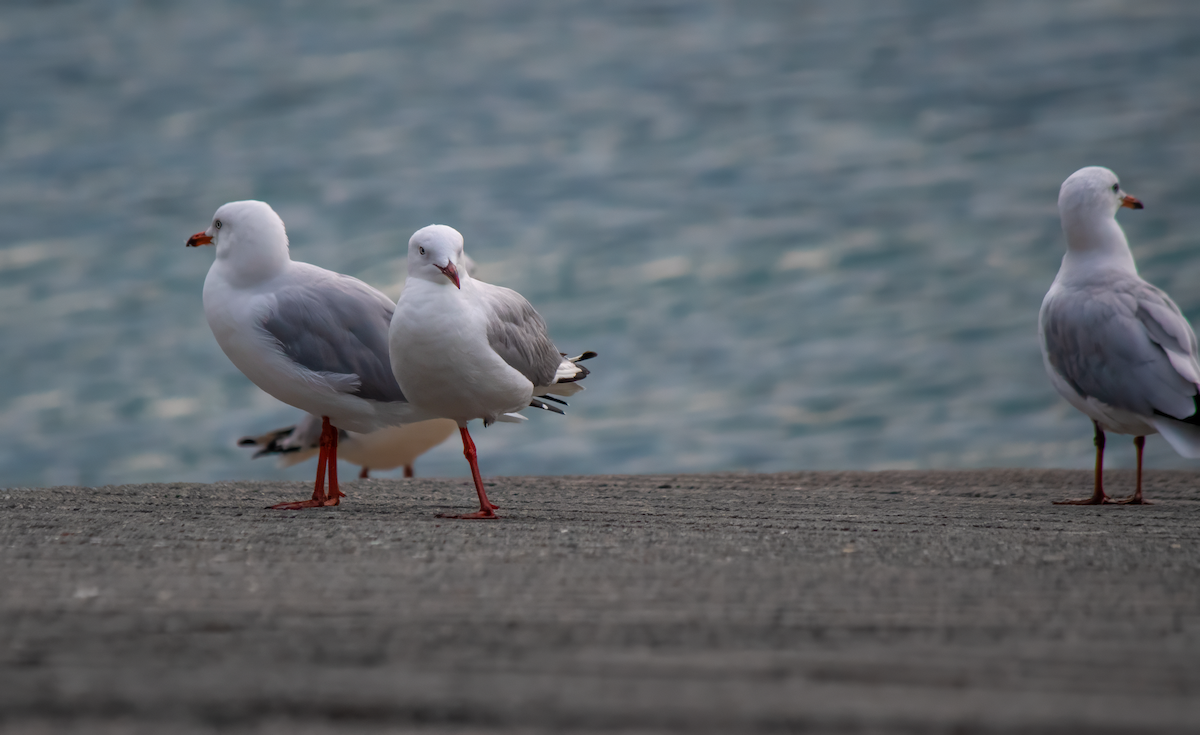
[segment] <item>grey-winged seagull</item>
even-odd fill
[[[339,490],[336,473],[338,428],[365,433],[386,426],[427,419],[412,407],[395,381],[390,368],[387,335],[394,307],[388,296],[356,279],[291,259],[284,223],[268,204],[258,201],[240,201],[225,204],[216,211],[208,228],[187,240],[187,246],[215,245],[216,254],[203,286],[204,314],[219,345],[235,366],[260,388],[280,400],[322,418],[321,448],[312,499],[275,505],[275,510],[337,505],[344,494]],[[323,486],[328,475],[328,493]]]
[[[448,419],[434,419],[398,426],[389,426],[367,433],[339,430],[338,447],[338,458],[361,467],[359,479],[368,478],[371,470],[385,471],[403,466],[406,479],[414,476],[413,466],[417,457],[446,440],[457,428],[456,422]],[[253,446],[257,448],[254,459],[265,455],[279,455],[279,467],[289,467],[304,461],[319,453],[322,419],[314,414],[305,414],[298,424],[267,432],[259,436],[239,438],[238,446]]]
[[[416,232],[409,241],[407,278],[392,319],[389,335],[392,367],[396,380],[414,406],[427,413],[457,421],[480,504],[479,512],[447,517],[476,519],[496,517],[495,506],[487,497],[479,471],[476,450],[467,428],[468,421],[481,418],[486,426],[496,421],[517,422],[525,419],[518,412],[530,406],[562,413],[553,403],[565,403],[549,395],[569,396],[583,388],[577,383],[590,373],[578,362],[596,356],[590,351],[571,359],[559,352],[548,336],[544,320],[519,293],[474,279],[464,269],[463,237],[453,227],[432,224]]]
[[[1057,203],[1068,246],[1059,272],[1044,300],[1039,314],[1039,334],[1046,369],[1055,388],[1068,402],[1093,420],[1096,446],[1094,489],[1091,498],[1058,502],[1065,504],[1142,503],[1142,457],[1145,435],[1159,432],[1182,457],[1200,457],[1200,361],[1195,334],[1180,310],[1166,293],[1140,278],[1124,234],[1114,216],[1121,207],[1141,209],[1143,203],[1123,191],[1114,172],[1104,167],[1086,167],[1072,174],[1062,185]],[[1105,431],[1134,435],[1137,457],[1137,488],[1129,498],[1111,499],[1103,492],[1102,475]]]

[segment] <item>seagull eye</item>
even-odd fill
[[[423,247],[419,247],[419,252],[422,256],[423,255],[425,254],[425,250]]]
[[[1117,193],[1120,189],[1119,183],[1114,183],[1112,186],[1112,190]]]
[[[218,219],[219,220],[215,220],[214,224],[216,229],[220,230],[222,226],[222,222]]]

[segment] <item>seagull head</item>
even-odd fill
[[[461,280],[470,276],[466,273],[466,258],[463,248],[463,237],[457,230],[448,226],[435,224],[427,226],[419,230],[410,238],[407,265],[409,275],[440,284],[451,283],[457,288],[461,288]]]
[[[1097,217],[1113,217],[1121,207],[1142,209],[1143,205],[1140,201],[1124,192],[1115,173],[1108,168],[1096,166],[1090,166],[1078,170],[1065,180],[1061,187],[1058,201],[1060,213],[1075,211]]]
[[[191,236],[185,245],[189,247],[215,245],[217,260],[225,262],[240,276],[253,279],[264,278],[275,274],[289,260],[288,241],[283,221],[269,205],[261,201],[245,200],[224,204],[216,211],[207,229]]]
[[[1143,209],[1143,203],[1124,192],[1115,173],[1106,167],[1092,166],[1078,170],[1065,180],[1060,189],[1058,205],[1063,228],[1067,236],[1069,250],[1081,251],[1105,249],[1111,246],[1119,250],[1127,248],[1124,236],[1114,218],[1120,208]]]

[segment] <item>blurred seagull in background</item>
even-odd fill
[[[1091,498],[1058,502],[1065,504],[1142,503],[1142,458],[1145,435],[1159,432],[1182,457],[1200,457],[1200,363],[1194,331],[1170,296],[1140,278],[1124,233],[1114,218],[1119,208],[1143,209],[1142,203],[1122,190],[1116,174],[1104,167],[1086,167],[1072,174],[1061,186],[1058,207],[1068,246],[1059,272],[1044,300],[1039,314],[1039,333],[1045,366],[1055,388],[1068,402],[1093,420],[1096,446],[1094,489]],[[1137,453],[1137,482],[1133,496],[1117,500],[1107,497],[1101,484],[1106,431],[1133,435]]]
[[[312,499],[275,505],[274,509],[293,509],[337,505],[344,494],[339,490],[336,473],[338,429],[367,433],[386,426],[427,419],[406,400],[390,369],[387,335],[395,305],[383,293],[354,278],[291,260],[284,223],[268,204],[258,201],[237,201],[220,206],[207,229],[194,235],[185,243],[191,247],[213,245],[217,251],[203,288],[204,314],[219,345],[235,366],[260,388],[281,401],[322,418],[319,459]]]
[[[580,362],[596,355],[588,351],[572,359],[559,352],[548,336],[545,322],[526,299],[514,291],[473,279],[464,269],[463,235],[447,225],[431,225],[415,232],[408,244],[407,278],[392,318],[389,336],[392,369],[398,384],[415,407],[428,414],[454,420],[458,425],[480,504],[479,512],[448,517],[471,519],[494,518],[496,506],[488,500],[479,471],[476,450],[467,428],[468,421],[481,418],[486,426],[496,421],[515,422],[526,420],[518,412],[531,406],[560,413],[565,402],[550,395],[569,396],[584,388],[577,383],[590,373]]]
[[[405,478],[414,477],[413,465],[417,457],[443,442],[453,434],[457,426],[454,421],[447,419],[435,419],[405,425],[385,427],[367,434],[339,430],[338,458],[361,467],[359,479],[369,478],[369,470],[385,471],[403,466]],[[253,446],[258,448],[254,458],[278,453],[280,468],[293,466],[318,454],[322,429],[322,418],[308,413],[298,424],[269,432],[257,437],[243,437],[238,442],[239,446]]]

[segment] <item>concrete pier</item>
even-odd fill
[[[1065,507],[1050,501],[1090,493],[1089,471],[982,471],[493,478],[488,490],[504,518],[496,521],[446,521],[435,514],[474,510],[474,493],[466,479],[370,480],[344,483],[348,496],[339,508],[291,512],[265,511],[266,504],[307,497],[311,488],[297,484],[165,484],[94,488],[0,490],[0,733],[261,733],[504,732],[1159,733],[1200,731],[1200,473],[1148,472],[1146,507]],[[1129,494],[1132,474],[1109,472],[1110,495]]]

